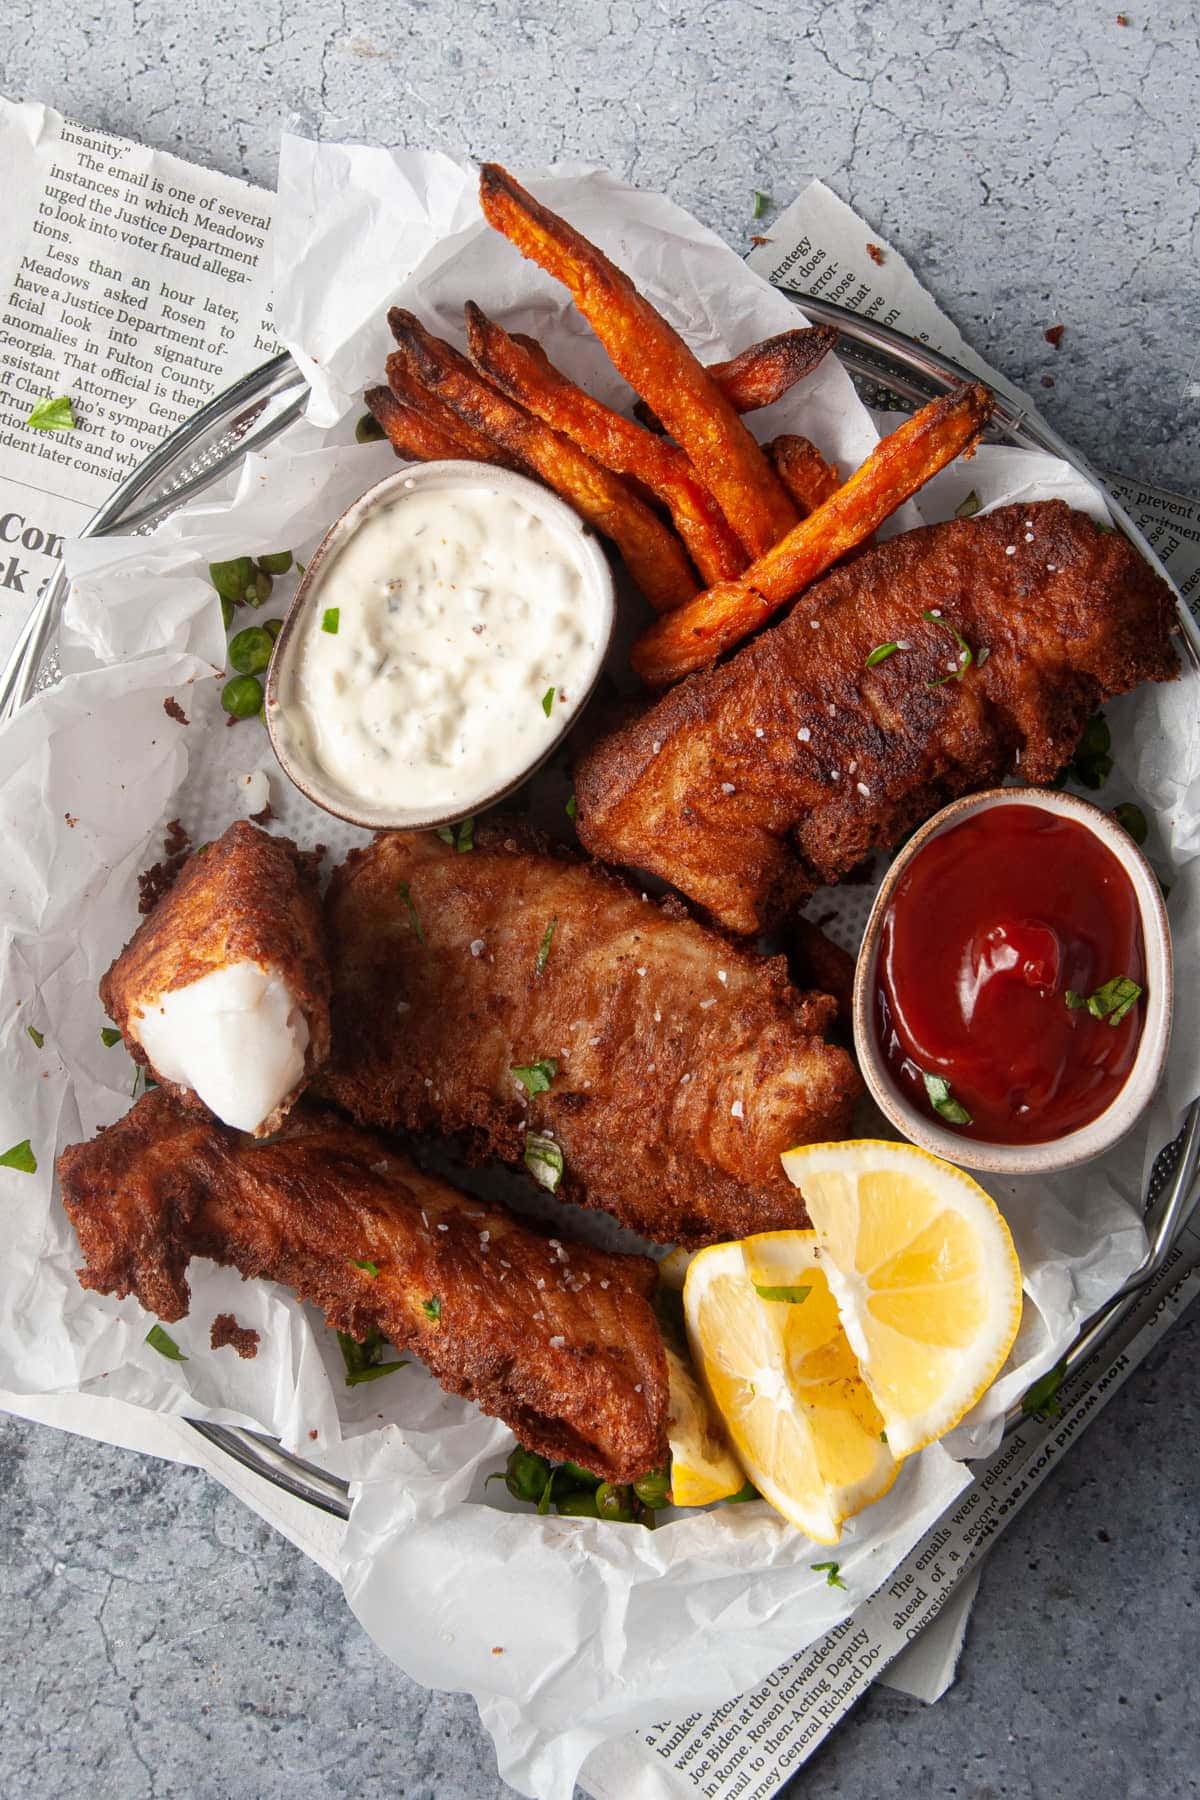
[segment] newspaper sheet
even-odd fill
[[[247,184],[71,122],[44,106],[0,100],[0,165],[5,175],[4,230],[0,245],[0,666],[5,661],[29,608],[57,568],[63,544],[161,440],[239,375],[279,350],[271,325],[269,231],[274,197]],[[37,400],[70,397],[78,424],[69,430],[36,430],[26,423]]]
[[[269,233],[274,196],[142,147],[71,124],[44,107],[0,102],[0,149],[8,178],[6,229],[0,262],[0,661],[6,654],[32,600],[57,566],[62,543],[154,445],[229,381],[278,349],[271,323]],[[1029,1421],[1010,1437],[907,1563],[850,1620],[774,1674],[758,1692],[596,1753],[583,1777],[596,1798],[771,1795],[866,1689],[944,1609],[959,1606],[959,1623],[945,1634],[942,1668],[923,1678],[930,1692],[939,1691],[961,1640],[962,1600],[985,1549],[1200,1288],[1200,1235],[1191,1232],[1143,1302],[1124,1339],[1080,1371],[1065,1391],[1063,1417],[1047,1424]],[[877,266],[865,248],[878,237],[827,189],[815,182],[784,214],[749,260],[777,285],[826,297],[924,340],[1031,405],[971,351],[890,246]],[[1194,604],[1200,604],[1200,502],[1118,477],[1112,485]],[[36,433],[25,423],[36,399],[70,395],[79,423],[70,433]],[[280,1527],[329,1567],[335,1547],[308,1541],[300,1513]],[[243,1498],[266,1516],[265,1492],[249,1481]],[[186,1455],[186,1445],[163,1442],[157,1454]],[[98,1424],[97,1435],[123,1436]]]

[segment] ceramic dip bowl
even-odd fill
[[[1005,787],[965,797],[944,808],[915,833],[894,860],[875,898],[857,963],[853,999],[853,1028],[859,1065],[873,1097],[890,1122],[911,1142],[959,1166],[1010,1175],[1047,1173],[1078,1165],[1105,1152],[1135,1124],[1154,1092],[1164,1069],[1172,1022],[1172,951],[1162,890],[1153,869],[1123,827],[1105,811],[1069,793],[1030,787]],[[1087,1123],[1045,1142],[990,1142],[959,1132],[918,1106],[893,1074],[881,1046],[878,995],[884,921],[902,878],[927,844],[985,810],[1015,806],[1040,809],[1089,830],[1119,863],[1132,887],[1141,927],[1145,965],[1142,1031],[1134,1059],[1122,1084],[1103,1111]]]

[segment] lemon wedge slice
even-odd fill
[[[820,1243],[820,1260],[861,1371],[882,1416],[890,1449],[898,1458],[908,1455],[949,1431],[976,1403],[1004,1365],[1019,1327],[1022,1305],[1021,1272],[1009,1229],[990,1196],[963,1171],[910,1144],[865,1140],[803,1147],[783,1153],[785,1172],[801,1191]]]
[[[842,1522],[888,1490],[898,1470],[883,1436],[883,1421],[861,1376],[840,1322],[814,1231],[783,1231],[713,1246],[698,1253],[688,1267],[684,1292],[685,1318],[694,1361],[726,1426],[740,1462],[763,1496],[784,1516],[819,1543],[837,1543]]]
[[[668,1437],[671,1453],[671,1501],[677,1507],[699,1507],[728,1498],[745,1487],[747,1477],[730,1448],[718,1415],[683,1357],[668,1345],[666,1349],[669,1379]]]

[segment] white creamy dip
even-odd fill
[[[221,966],[191,984],[169,991],[130,1020],[129,1028],[146,1052],[160,1078],[190,1087],[220,1120],[242,1131],[255,1131],[301,1080],[309,1038],[308,1024],[279,972],[247,961]]]
[[[324,561],[289,655],[290,676],[280,682],[279,709],[291,753],[352,800],[427,817],[465,812],[515,781],[544,755],[583,700],[597,669],[609,623],[606,598],[587,561],[596,553],[571,525],[561,528],[504,484],[466,478],[404,481],[393,498],[368,511]]]

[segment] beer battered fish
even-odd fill
[[[612,1212],[624,1224],[661,1243],[698,1244],[807,1222],[802,1203],[779,1164],[787,1146],[845,1136],[860,1083],[848,1054],[824,1040],[835,1002],[791,988],[783,964],[741,951],[670,906],[654,904],[596,865],[537,853],[513,831],[491,826],[479,830],[473,851],[461,855],[431,834],[386,833],[350,855],[333,879],[325,907],[333,973],[333,1049],[320,1089],[363,1123],[418,1132],[470,1133],[479,1153],[522,1164],[565,1197]]]
[[[990,786],[1012,771],[1031,783],[1047,783],[1070,758],[1090,715],[1104,702],[1146,681],[1173,679],[1179,662],[1169,638],[1177,617],[1171,591],[1125,538],[1054,499],[914,530],[861,553],[806,591],[783,622],[761,633],[724,664],[690,678],[585,754],[576,773],[579,835],[594,856],[654,872],[680,889],[730,931],[755,934],[820,884],[839,880],[876,848],[890,846],[954,796]]]
[[[196,1255],[236,1268],[246,1277],[277,1280],[323,1309],[329,1324],[360,1339],[375,1327],[397,1347],[417,1353],[442,1385],[504,1420],[524,1444],[555,1460],[570,1459],[612,1481],[627,1481],[667,1462],[668,1377],[664,1348],[649,1297],[656,1283],[655,1265],[645,1257],[605,1253],[580,1243],[545,1239],[497,1205],[484,1204],[415,1169],[387,1143],[305,1103],[292,1112],[279,1138],[256,1142],[182,1106],[162,1089],[144,1096],[123,1119],[92,1141],[65,1149],[57,1164],[65,1205],[83,1249],[82,1286],[120,1297],[130,1294],[168,1323],[188,1311],[187,1264]]]

